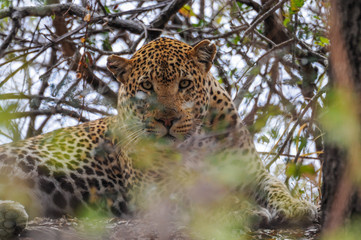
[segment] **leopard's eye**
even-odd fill
[[[146,81],[144,82],[143,82],[140,84],[142,88],[144,88],[146,90],[152,90],[153,86],[152,83],[148,82],[150,81]]]
[[[181,80],[179,84],[179,88],[182,89],[184,89],[190,86],[192,82],[189,80]]]

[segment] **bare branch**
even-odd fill
[[[185,4],[190,1],[188,0],[174,0],[174,1],[162,10],[158,17],[151,22],[150,27],[150,28],[155,29],[164,29],[164,28],[166,24],[172,16],[182,8],[184,4]],[[162,31],[160,30],[151,30],[153,31],[149,31],[148,41],[152,40],[160,36],[160,35]]]
[[[147,11],[154,10],[160,8],[161,8],[168,5],[171,1],[167,0],[169,1],[166,1],[160,2],[154,5],[144,7],[140,7],[135,9],[124,11],[106,15],[109,17],[113,17],[125,15],[131,14],[140,13]]]
[[[72,107],[77,108],[79,108],[79,104],[75,103],[77,102],[67,101],[63,99],[59,99],[50,97],[48,97],[41,95],[29,95],[22,93],[7,93],[5,94],[0,94],[0,100],[11,99],[36,99],[36,98],[45,100],[46,101],[50,101],[59,104],[65,104]],[[110,114],[107,112],[102,111],[98,109],[85,106],[82,106],[82,109],[87,111],[89,112],[101,114],[105,116],[109,116]]]
[[[11,42],[15,36],[20,26],[19,20],[17,18],[13,18],[13,26],[10,32],[3,42],[0,47],[0,60],[4,55],[4,51],[8,46]]]
[[[21,19],[28,16],[36,16],[40,17],[51,16],[55,14],[68,14],[77,16],[83,18],[88,14],[88,10],[80,6],[73,4],[52,4],[50,5],[39,6],[21,7],[7,8],[0,10],[0,19],[7,17],[10,17],[16,12]],[[108,24],[108,26],[125,29],[133,33],[139,34],[143,32],[143,28],[140,24],[136,22],[131,20],[113,19],[106,18],[106,16],[102,16],[94,12],[93,19],[89,22],[92,23],[99,22]]]
[[[89,84],[99,93],[104,96],[109,100],[113,107],[116,107],[117,103],[117,93],[116,93],[105,83],[99,78],[88,68],[85,71],[85,75],[84,80]]]
[[[245,30],[244,36],[248,35],[257,25],[263,21],[268,17],[270,16],[286,2],[288,0],[281,0],[281,1],[270,9],[265,13],[260,16],[257,16],[255,19],[255,20],[246,31]]]
[[[321,158],[321,157],[304,156],[303,156],[299,156],[299,158],[304,159],[308,159],[319,160],[320,162]],[[297,155],[287,154],[282,153],[282,154],[279,155],[282,156],[283,156],[291,158],[295,158],[296,156]],[[278,153],[266,152],[258,152],[259,154],[266,155],[275,155]]]
[[[245,5],[251,6],[254,10],[258,12],[261,11],[262,7],[260,4],[252,0],[237,0],[237,2],[247,4]]]
[[[57,107],[58,108],[54,108],[43,110],[36,110],[24,112],[20,112],[6,113],[8,114],[4,115],[4,118],[13,119],[21,118],[26,117],[30,117],[43,115],[47,116],[56,114],[60,114],[68,116],[78,120],[82,122],[87,122],[90,120],[78,114],[77,112]]]
[[[283,151],[291,138],[296,128],[303,119],[303,117],[312,105],[324,92],[325,91],[320,91],[316,94],[315,94],[299,115],[298,118],[294,124],[292,128],[288,133],[284,141],[284,142],[275,156],[267,165],[266,168],[269,168],[278,158],[283,152]]]

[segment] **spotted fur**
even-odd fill
[[[185,161],[184,166],[203,157],[202,153],[224,152],[241,159],[240,174],[245,170],[253,178],[243,185],[252,185],[254,199],[269,210],[271,215],[285,219],[303,219],[314,220],[317,214],[316,208],[311,204],[293,198],[283,183],[266,171],[254,148],[250,134],[241,121],[229,95],[213,77],[209,71],[216,52],[215,45],[206,40],[200,42],[194,47],[176,40],[167,38],[160,38],[145,45],[129,60],[115,55],[109,56],[107,67],[121,84],[119,92],[118,107],[118,115],[63,129],[21,141],[0,146],[0,186],[8,190],[0,192],[0,199],[14,200],[22,203],[31,216],[43,216],[58,217],[66,213],[77,214],[79,210],[90,209],[112,213],[117,216],[129,213],[133,208],[128,204],[134,200],[134,189],[142,189],[147,181],[160,182],[169,182],[160,171],[170,166],[159,160],[151,163],[151,167],[142,166],[145,161],[139,150],[133,147],[139,139],[150,137],[150,142],[157,139],[166,139],[175,151],[181,153]],[[240,189],[240,185],[233,188]]]

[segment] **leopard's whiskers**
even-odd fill
[[[127,133],[126,137],[121,140],[118,144],[118,146],[123,147],[121,148],[126,148],[133,140],[134,142],[134,139],[139,137],[139,136],[145,132],[143,128],[133,128],[133,130],[128,132],[127,130]],[[130,129],[126,129],[128,130]]]
[[[125,149],[127,149],[130,144],[133,144],[140,140],[140,136],[144,134],[145,132],[145,130],[143,129],[139,129],[138,131],[134,132],[129,136],[128,141],[123,147]]]

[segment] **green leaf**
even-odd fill
[[[232,39],[232,44],[233,42],[236,46],[240,41],[241,39],[239,35],[236,36],[236,37]]]
[[[111,13],[110,12],[109,8],[105,5],[104,4],[104,8],[107,13]]]
[[[272,128],[270,134],[272,138],[273,139],[279,138],[278,137],[278,130],[277,130],[273,128],[273,130]]]
[[[286,175],[289,177],[294,177],[299,176],[297,169],[297,168],[296,164],[292,163],[288,163],[290,164],[287,164],[286,171]]]
[[[178,11],[181,15],[182,15],[187,18],[190,18],[192,16],[196,16],[192,9],[190,5],[186,4]]]
[[[10,6],[11,1],[7,0],[0,0],[0,4],[1,8],[0,9],[6,8]]]
[[[230,73],[230,77],[231,77],[236,73],[237,69],[238,68],[235,68],[231,70]]]
[[[293,177],[297,179],[298,179],[303,175],[314,175],[316,172],[314,166],[311,164],[305,165],[292,163],[288,163],[286,169],[286,175],[289,177]]]
[[[323,44],[328,45],[330,44],[328,43],[330,43],[328,38],[320,36],[320,40]]]
[[[305,1],[303,0],[291,0],[290,12],[292,13],[296,13],[301,9],[304,4]]]
[[[307,146],[307,139],[305,137],[301,136],[297,136],[294,140],[294,141],[296,144],[300,152],[301,151]],[[298,144],[299,142],[299,146]]]
[[[283,22],[283,24],[286,28],[287,27],[290,21],[290,18],[288,17],[286,17]]]
[[[238,1],[236,2],[239,8],[242,9],[243,5],[243,3],[242,3]]]
[[[259,138],[258,139],[258,143],[260,143],[264,144],[265,143],[269,143],[270,141],[268,137],[264,135],[263,135]]]
[[[112,47],[109,40],[109,37],[105,38],[102,42],[102,49],[105,51],[112,51]]]
[[[305,1],[303,0],[291,0],[291,6],[298,8],[301,8],[304,4]]]
[[[326,45],[320,41],[316,41],[314,42],[317,46],[318,45],[322,47],[323,47]]]
[[[315,174],[316,172],[314,166],[311,164],[307,165],[302,165],[298,168],[300,169],[299,171],[301,175],[304,174]]]

